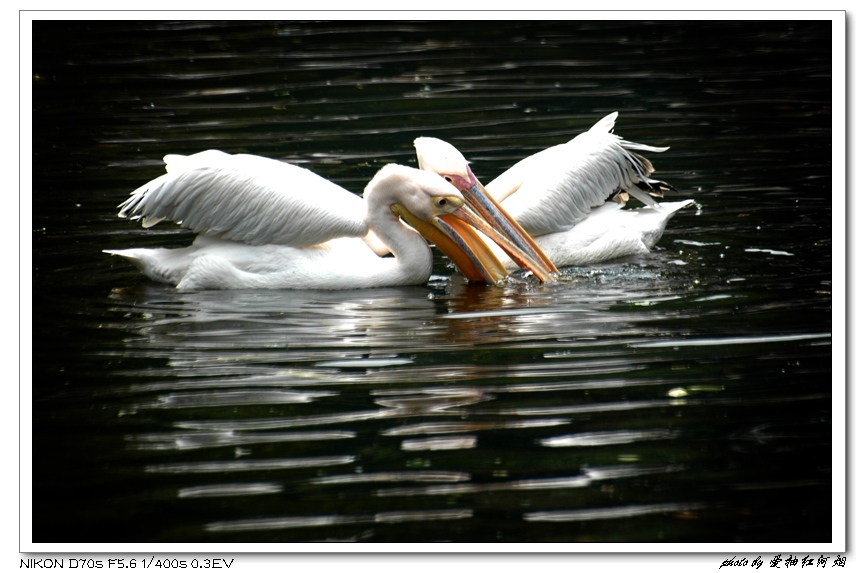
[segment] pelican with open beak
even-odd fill
[[[538,265],[539,253],[513,241],[511,225],[472,208],[458,190],[437,175],[405,166],[387,165],[371,179],[362,198],[306,169],[291,164],[252,155],[232,155],[212,150],[188,156],[170,155],[165,157],[167,173],[138,188],[120,207],[120,216],[140,220],[146,229],[163,220],[172,220],[198,234],[191,246],[183,248],[137,248],[105,251],[129,260],[152,280],[173,284],[180,290],[264,288],[277,289],[347,289],[424,284],[429,280],[434,262],[429,241],[442,250],[469,280],[497,283],[509,273],[477,233],[481,232],[514,257],[518,264],[545,279],[545,268]]]
[[[520,161],[485,186],[478,182],[461,153],[448,143],[429,137],[418,138],[415,143],[420,168],[438,174],[454,185],[486,218],[507,217],[513,228],[520,228],[535,241],[521,244],[515,236],[512,240],[523,248],[545,253],[551,263],[561,267],[601,262],[620,257],[647,253],[660,239],[669,220],[679,210],[693,204],[693,200],[660,203],[654,200],[673,188],[665,183],[651,178],[654,168],[650,161],[636,151],[662,152],[668,149],[627,141],[611,133],[618,114],[613,113],[600,120],[590,129],[567,142],[541,151]],[[647,206],[640,209],[623,209],[629,198],[636,198]],[[502,264],[513,266],[501,255]]]

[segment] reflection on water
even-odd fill
[[[42,542],[624,542],[825,542],[831,539],[832,307],[828,23],[723,23],[544,22],[495,26],[469,22],[470,35],[437,23],[38,23],[34,28],[34,225],[33,539]],[[302,164],[358,193],[385,162],[414,163],[411,141],[420,134],[447,138],[465,153],[484,182],[527,154],[569,139],[615,109],[621,112],[616,132],[630,140],[673,147],[654,161],[660,176],[698,204],[674,216],[659,246],[646,256],[564,269],[559,283],[542,285],[520,272],[499,287],[467,284],[439,254],[427,286],[338,292],[232,291],[181,292],[149,282],[121,261],[109,260],[100,250],[141,245],[183,246],[191,235],[168,225],[146,230],[116,218],[116,204],[161,170],[160,156],[212,148],[261,154]],[[47,461],[69,468],[61,479]]]

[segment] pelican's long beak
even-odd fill
[[[441,217],[442,221],[453,228],[459,223],[470,225],[470,230],[478,230],[487,236],[507,253],[520,267],[533,272],[538,279],[545,282],[555,282],[556,278],[551,273],[556,271],[545,254],[525,232],[510,216],[499,207],[499,212],[505,217],[499,218],[494,208],[499,205],[490,197],[488,198],[493,201],[491,209],[479,212],[473,207],[474,202],[464,204],[461,208],[448,215]],[[492,255],[498,262],[498,257]]]
[[[499,244],[508,255],[521,267],[532,271],[541,281],[556,281],[554,274],[558,272],[555,266],[534,240],[501,206],[489,193],[472,172],[466,160],[458,150],[447,142],[435,138],[421,137],[415,140],[419,168],[435,173],[442,177],[458,190],[484,221],[494,229],[494,233],[484,232]],[[497,236],[506,238],[507,242],[497,240]]]
[[[461,178],[450,182],[458,189],[484,220],[490,224],[494,230],[507,238],[509,242],[503,244],[496,241],[511,258],[524,269],[531,270],[541,281],[554,282],[556,278],[551,274],[559,271],[535,241],[489,193],[472,172],[470,168],[466,163],[467,181]],[[496,239],[487,233],[494,240]]]
[[[477,233],[484,233],[524,269],[531,270],[541,281],[552,282],[556,280],[542,260],[548,260],[541,249],[536,245],[527,249],[514,242],[510,237],[525,232],[518,225],[516,230],[511,228],[506,219],[488,221],[468,203],[463,203],[461,207],[449,214],[436,215],[429,222],[419,218],[399,204],[395,204],[390,208],[417,230],[429,241],[437,246],[460,270],[470,281],[497,283],[510,274],[484,240]]]
[[[478,214],[473,212],[467,215],[457,214],[470,206],[464,204],[454,213],[446,215],[436,215],[429,221],[419,218],[400,204],[393,204],[391,210],[402,218],[430,242],[437,246],[460,270],[467,279],[474,282],[487,282],[495,285],[509,274],[494,253],[476,232],[476,225],[489,227]]]

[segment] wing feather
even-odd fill
[[[169,155],[164,158],[167,173],[140,187],[120,207],[120,216],[142,221],[143,226],[149,227],[163,220],[172,220],[197,233],[256,245],[277,244],[301,247],[315,245],[337,237],[363,237],[369,231],[365,222],[366,206],[360,197],[299,166],[252,155],[230,155],[219,151],[211,150],[189,156]]]
[[[613,113],[600,120],[589,130],[573,138],[570,142],[552,147],[522,160],[489,184],[487,188],[531,235],[536,236],[568,230],[588,216],[592,208],[599,206],[618,193],[625,192],[653,207],[658,205],[640,186],[658,190],[657,182],[647,177],[655,170],[650,161],[634,151],[662,152],[668,149],[626,141],[611,133],[618,113]]]

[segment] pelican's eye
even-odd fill
[[[432,203],[436,212],[442,214],[446,214],[451,213],[463,206],[463,202],[459,197],[445,196],[432,197]]]

